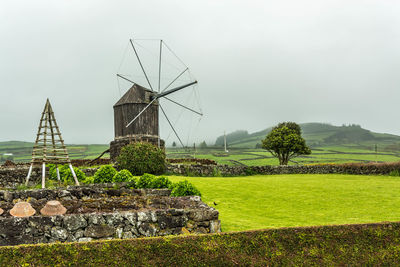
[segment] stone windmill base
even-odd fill
[[[146,142],[156,145],[154,146],[158,146],[158,136],[144,135],[133,135],[129,136],[126,136],[117,138],[113,141],[110,144],[110,157],[111,161],[116,161],[116,159],[120,153],[122,147],[135,142]],[[160,148],[165,149],[165,141],[161,139],[160,140]]]

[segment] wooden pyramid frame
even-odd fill
[[[28,184],[32,171],[34,165],[42,165],[42,188],[45,188],[45,181],[46,163],[51,163],[56,164],[58,182],[60,179],[58,164],[68,164],[73,176],[76,185],[79,185],[79,182],[72,166],[69,156],[54,115],[49,99],[47,99],[41,118],[35,143],[32,153],[32,158],[25,185],[29,185]]]

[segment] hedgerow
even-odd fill
[[[0,247],[0,266],[7,266],[152,266],[282,266],[396,266],[400,264],[399,246],[400,234],[400,222],[389,223],[349,225],[285,228],[203,235],[175,236],[149,238],[72,243],[61,243],[13,246]]]

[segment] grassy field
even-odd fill
[[[389,134],[372,132],[356,125],[348,126],[336,126],[320,123],[306,123],[301,125],[303,136],[310,147],[312,151],[311,155],[295,158],[289,164],[343,163],[352,162],[359,162],[363,163],[372,162],[387,162],[400,161],[400,136]],[[195,151],[193,148],[184,149],[173,148],[167,147],[166,152],[168,158],[180,158],[191,157],[212,159],[221,164],[254,166],[257,165],[277,165],[278,161],[268,152],[262,149],[257,149],[256,144],[260,145],[262,140],[272,128],[268,128],[261,131],[250,134],[246,131],[240,131],[231,133],[226,135],[229,153],[225,153],[223,149],[223,136],[218,137],[215,143],[216,145],[207,149],[199,149],[199,145]],[[33,143],[28,142],[9,141],[5,142],[0,142],[0,163],[11,157],[6,155],[12,154],[12,160],[17,162],[30,161]],[[93,159],[98,156],[109,147],[107,144],[83,144],[81,145],[67,145],[71,158]],[[110,155],[105,153],[104,158]],[[377,152],[374,150],[377,146]]]
[[[301,164],[335,163],[342,163],[357,162],[361,163],[376,162],[389,162],[400,161],[400,151],[388,151],[378,150],[376,154],[373,148],[356,146],[351,144],[345,144],[343,145],[318,147],[312,148],[312,154],[295,158],[289,163],[290,165]],[[167,153],[168,157],[173,158],[191,157],[212,159],[220,164],[235,165],[245,165],[249,166],[266,165],[277,165],[279,164],[278,160],[271,155],[268,151],[261,149],[230,148],[229,152],[225,153],[222,148],[209,148],[207,149],[197,149],[195,153],[193,151],[185,151],[181,149],[167,149]]]
[[[17,162],[29,162],[31,159],[32,150],[34,143],[29,142],[11,141],[6,142],[0,142],[0,156],[2,156],[2,159],[7,159],[8,157],[2,155],[6,153],[13,153],[11,160]],[[99,144],[82,144],[80,145],[67,145],[67,149],[69,154],[71,158],[76,159],[91,159],[95,158],[101,154],[101,153],[109,148],[109,145]],[[107,154],[105,157],[109,156]]]
[[[316,147],[312,147],[312,154],[295,158],[288,164],[306,164],[329,163],[337,163],[358,162],[362,163],[373,162],[387,162],[400,161],[400,150],[391,150],[378,146],[378,150],[376,154],[373,144],[366,145],[352,144],[344,144],[342,145],[331,145]],[[172,158],[184,158],[188,157],[205,158],[214,160],[220,164],[253,166],[262,165],[278,165],[278,160],[271,155],[268,151],[262,149],[250,148],[229,148],[229,153],[224,153],[223,148],[214,147],[205,149],[190,149],[166,148],[167,157]],[[16,162],[30,162],[33,143],[12,141],[10,142],[0,142],[0,163],[7,158],[3,155],[7,153],[13,153],[12,160]],[[81,145],[67,145],[68,151],[72,159],[92,159],[98,156],[110,146],[103,144],[83,144]],[[104,157],[109,157],[109,154],[105,154]]]
[[[174,182],[187,179],[200,189],[203,195],[202,199],[209,205],[215,207],[219,210],[223,231],[236,231],[277,227],[360,223],[390,221],[400,221],[400,178],[385,176],[332,175],[274,175],[272,176],[224,177],[219,178],[187,177],[173,176],[169,178]],[[213,202],[217,203],[216,207]]]

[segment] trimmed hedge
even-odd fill
[[[230,266],[238,265],[243,266],[291,265],[310,266],[330,266],[334,265],[347,266],[384,265],[395,266],[400,264],[400,222],[389,223],[306,227],[290,228],[285,228],[206,235],[173,236],[165,237],[122,240],[111,240],[81,243],[61,243],[34,245],[25,245],[10,247],[0,247],[0,264],[10,266],[40,266],[44,265],[101,266]]]

